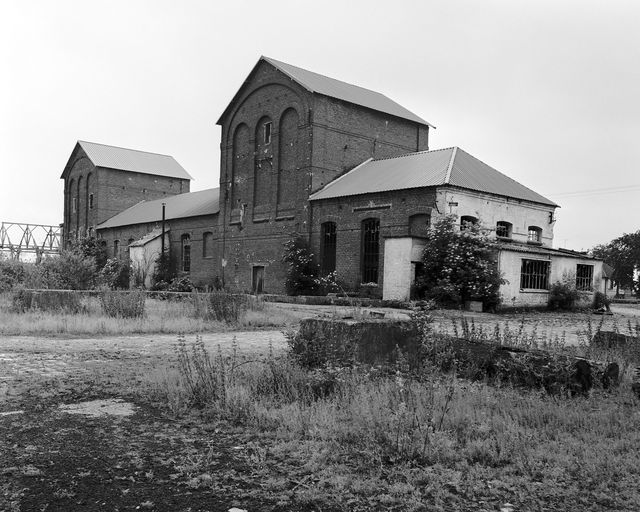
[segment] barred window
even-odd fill
[[[547,290],[549,281],[549,271],[550,265],[549,261],[523,259],[521,266],[521,278],[520,287],[523,289],[534,289]]]
[[[504,238],[510,238],[512,231],[512,224],[508,222],[503,221],[499,221],[496,225],[496,236]]]
[[[332,222],[324,222],[321,227],[321,269],[322,275],[327,275],[335,271],[336,267],[336,254],[337,238],[336,223]]]
[[[190,272],[191,251],[190,236],[189,234],[184,234],[181,238],[182,253],[181,262],[182,272]]]
[[[528,229],[528,241],[531,242],[537,243],[541,242],[542,234],[542,230],[540,227],[534,226],[529,226]]]
[[[592,287],[594,266],[592,265],[577,264],[576,275],[576,289],[580,291],[590,291]]]
[[[362,283],[378,283],[379,251],[379,246],[380,224],[379,220],[374,218],[362,220]]]

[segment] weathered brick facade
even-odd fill
[[[242,290],[250,290],[255,287],[254,277],[257,270],[263,274],[263,291],[280,292],[284,291],[285,268],[281,261],[284,243],[295,233],[308,238],[312,235],[312,207],[309,202],[309,195],[368,158],[393,156],[428,148],[428,126],[332,98],[312,93],[266,61],[260,60],[219,120],[222,130],[220,188],[221,192],[222,248],[225,266],[222,271],[226,285]]]
[[[143,200],[156,199],[189,191],[190,183],[188,179],[183,179],[107,168],[95,166],[81,147],[77,144],[62,175],[64,182],[64,233],[66,243],[75,238],[85,236],[89,233],[94,233],[96,226],[114,215]]]

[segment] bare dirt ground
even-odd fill
[[[295,496],[306,486],[293,477],[289,460],[274,460],[266,470],[250,434],[228,425],[224,427],[192,417],[173,418],[139,395],[149,374],[175,361],[175,334],[100,338],[53,338],[17,336],[0,338],[0,511],[90,511],[94,510],[227,511],[234,507],[250,511],[303,510],[349,510],[295,504]],[[207,349],[229,351],[235,344],[240,352],[262,357],[272,350],[281,352],[287,344],[281,331],[251,331],[204,334],[202,338]],[[527,328],[548,335],[565,334],[568,342],[577,342],[587,323],[587,314],[533,313],[526,316]],[[497,322],[515,328],[523,316],[449,312],[434,312],[435,325],[447,330],[461,316],[492,331]],[[640,306],[613,306],[615,316],[603,318],[605,329],[626,329],[626,322],[640,320]],[[319,314],[349,314],[349,310],[314,306],[282,305],[293,310],[301,317]],[[407,317],[408,311],[384,310],[388,316]],[[595,326],[602,318],[590,315]]]

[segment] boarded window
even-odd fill
[[[503,238],[510,238],[512,233],[512,224],[508,222],[503,221],[499,221],[496,225],[496,236]]]
[[[205,232],[203,235],[203,258],[211,258],[213,255],[213,232]]]
[[[417,214],[409,217],[409,236],[426,237],[430,226],[430,215],[426,214]]]
[[[365,219],[362,223],[362,283],[378,283],[379,265],[379,249],[380,223],[378,219],[373,218],[369,219]]]
[[[336,267],[336,258],[337,234],[336,223],[332,222],[326,222],[322,224],[321,235],[321,271],[323,275],[327,275],[335,271]]]
[[[590,291],[592,287],[594,266],[592,265],[577,264],[576,273],[576,289],[580,291]]]
[[[550,265],[549,261],[539,260],[533,260],[523,259],[521,266],[521,277],[520,288],[525,289],[535,289],[548,290],[549,272]]]
[[[182,250],[181,257],[181,268],[183,272],[190,272],[191,255],[191,251],[190,234],[184,234],[181,238],[181,246]]]

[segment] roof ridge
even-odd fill
[[[444,181],[445,184],[449,184],[453,167],[454,162],[457,154],[458,147],[454,146],[452,149],[452,154],[448,165],[447,168]]]
[[[393,101],[385,95],[377,91],[349,82],[342,80],[320,73],[298,66],[263,55],[260,58],[266,60],[272,64],[276,63],[283,64],[299,69],[306,72],[321,76],[327,79],[333,80],[347,85],[355,87],[384,96]],[[293,79],[290,74],[283,70],[282,71]]]
[[[77,143],[86,143],[95,145],[99,145],[104,147],[108,147],[125,150],[129,151],[133,151],[137,152],[150,154],[160,156],[164,156],[169,157],[175,160],[175,158],[171,155],[162,153],[158,153],[149,151],[141,150],[119,146],[111,145],[106,144],[87,141],[78,140]]]
[[[382,161],[386,160],[397,159],[422,154],[439,152],[440,151],[444,151],[457,148],[454,146],[450,147],[431,150],[425,150],[413,152],[406,153],[401,155],[391,156],[374,159],[373,161]]]

